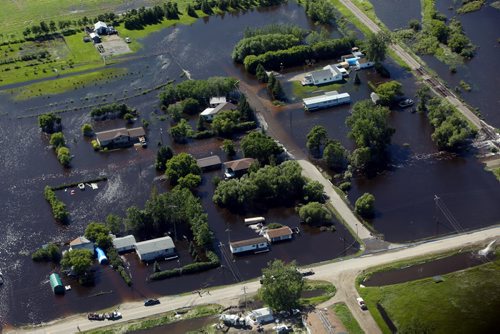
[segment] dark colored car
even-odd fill
[[[157,299],[149,299],[144,302],[144,306],[151,306],[155,305],[160,304],[160,301]]]

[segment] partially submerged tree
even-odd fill
[[[376,34],[370,33],[368,37],[365,42],[365,49],[366,55],[368,59],[377,63],[381,62],[385,59],[387,51],[387,45],[390,39],[388,35],[384,32],[380,32]]]
[[[375,210],[374,204],[375,202],[375,198],[372,194],[368,193],[365,193],[355,201],[355,209],[356,213],[357,213],[364,218],[370,218],[374,216]]]
[[[167,161],[173,157],[173,153],[172,149],[168,146],[162,146],[158,149],[157,156],[155,162],[155,168],[159,171],[165,171]]]
[[[286,310],[287,311],[297,306],[304,286],[304,279],[297,269],[295,263],[286,264],[280,260],[275,260],[272,262],[268,263],[268,267],[263,269],[262,286],[259,293],[264,302],[276,311]]]
[[[328,137],[327,131],[326,131],[325,127],[324,127],[320,125],[315,125],[309,132],[306,137],[307,139],[306,145],[309,150],[313,153],[318,154],[320,151],[322,146],[326,141]]]
[[[332,216],[328,209],[322,204],[318,202],[311,202],[304,205],[299,208],[299,216],[301,220],[308,224],[315,225],[321,225],[326,223],[330,223],[332,219]]]
[[[166,171],[165,173],[171,184],[176,185],[180,179],[190,174],[197,175],[201,175],[201,170],[198,166],[195,158],[189,154],[184,152],[178,154],[174,156],[167,162],[166,167]]]

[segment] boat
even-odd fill
[[[398,103],[399,107],[404,108],[408,107],[414,104],[414,101],[411,99],[408,98],[403,100]]]
[[[85,184],[84,183],[80,183],[79,182],[78,187],[80,190],[84,190],[85,188]]]
[[[4,281],[2,272],[0,270],[0,286],[3,285]]]

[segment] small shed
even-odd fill
[[[108,259],[105,254],[105,253],[101,248],[97,247],[96,248],[97,258],[99,263],[102,264],[106,264],[108,263]]]
[[[135,246],[136,241],[135,237],[132,235],[127,235],[127,236],[116,238],[114,238],[112,242],[117,252],[124,252],[129,251],[134,249],[134,244]]]
[[[220,157],[216,155],[211,156],[199,159],[197,159],[197,165],[204,171],[214,169],[219,169],[222,163]]]
[[[277,242],[285,240],[289,240],[292,239],[293,233],[289,226],[283,226],[282,227],[274,229],[268,229],[265,233],[264,235],[267,240],[272,243],[273,242]]]
[[[240,241],[230,242],[230,249],[232,254],[243,253],[245,252],[265,250],[268,249],[268,244],[267,240],[263,237],[257,237],[259,238],[254,238]]]
[[[228,102],[227,101],[225,96],[221,96],[219,97],[211,97],[209,102],[210,106],[215,107],[220,104]]]
[[[273,311],[269,308],[260,308],[262,309],[257,309],[250,312],[250,313],[247,317],[247,318],[251,324],[252,323],[256,325],[260,325],[272,322],[274,321]]]
[[[50,284],[54,294],[63,294],[65,293],[65,289],[60,277],[57,273],[52,273],[49,277]]]

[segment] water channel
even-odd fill
[[[134,254],[125,255],[132,269],[134,287],[128,288],[117,274],[108,268],[96,267],[97,282],[95,287],[85,288],[68,279],[63,280],[74,288],[63,297],[53,297],[47,278],[54,268],[50,265],[33,263],[29,255],[37,248],[50,241],[67,242],[81,234],[90,221],[102,221],[109,212],[123,216],[127,207],[134,205],[142,207],[154,185],[161,191],[169,190],[154,169],[155,144],[144,150],[130,149],[100,154],[94,152],[87,140],[82,139],[80,129],[82,124],[89,121],[88,110],[72,110],[74,106],[85,106],[122,97],[165,82],[169,79],[179,80],[183,69],[188,70],[195,79],[216,75],[233,75],[253,89],[263,92],[257,82],[232,63],[229,54],[247,26],[261,26],[271,23],[293,23],[312,29],[301,7],[293,3],[276,8],[201,19],[190,26],[178,26],[152,34],[143,41],[145,48],[129,60],[114,66],[127,67],[126,77],[105,83],[101,83],[51,97],[40,97],[27,101],[11,101],[6,94],[0,95],[2,111],[0,118],[0,149],[1,162],[0,194],[3,204],[0,214],[0,267],[5,276],[5,283],[0,289],[0,324],[16,325],[42,322],[73,313],[101,309],[125,301],[181,292],[236,282],[227,265],[198,275],[190,275],[159,282],[145,282],[152,269],[138,262]],[[424,116],[397,109],[391,116],[391,125],[397,129],[391,148],[391,168],[374,178],[355,178],[348,196],[352,201],[365,192],[372,192],[376,197],[377,215],[372,223],[389,241],[401,241],[454,232],[441,217],[436,224],[433,196],[438,193],[466,230],[498,222],[500,190],[494,176],[484,170],[471,153],[458,157],[439,154],[430,139],[431,130]],[[296,260],[301,266],[356,252],[357,248],[347,230],[335,221],[336,232],[322,232],[318,229],[300,226],[294,207],[272,209],[263,213],[268,220],[300,228],[302,233],[291,242],[276,245],[267,253],[236,258],[234,263],[243,280],[258,276],[261,268],[271,259]],[[352,143],[346,136],[345,118],[349,115],[349,106],[307,114],[299,107],[260,110],[270,127],[269,132],[292,150],[297,157],[306,157],[305,134],[316,124],[326,125],[330,135],[352,149]],[[231,239],[254,237],[254,233],[241,224],[244,217],[216,207],[210,202],[213,191],[212,177],[222,172],[215,171],[204,174],[202,186],[197,191],[207,212],[217,245]],[[17,117],[68,107],[70,112],[62,113],[64,133],[74,158],[72,170],[65,170],[59,165],[46,137],[38,131],[36,118]],[[54,222],[42,194],[45,186],[85,180],[104,175],[109,179],[99,184],[99,190],[59,191],[58,196],[67,204],[71,214],[71,225],[62,226]],[[142,117],[150,121],[149,142],[171,144],[167,131],[169,124],[159,119],[157,92],[130,98],[127,103],[140,111]],[[187,151],[199,158],[213,153],[225,157],[218,138],[191,142],[187,145],[172,145],[176,152]],[[341,90],[350,92],[354,100],[368,98],[369,92],[367,81],[381,81],[374,72],[366,71],[359,73],[363,84],[358,87],[348,81]],[[392,63],[387,63],[393,78],[402,82],[406,94],[412,96],[416,88],[412,76]],[[177,243],[181,261],[161,263],[163,270],[190,262],[185,241]],[[96,130],[113,128],[124,124],[116,120],[97,124]],[[284,80],[294,74],[285,72]]]

